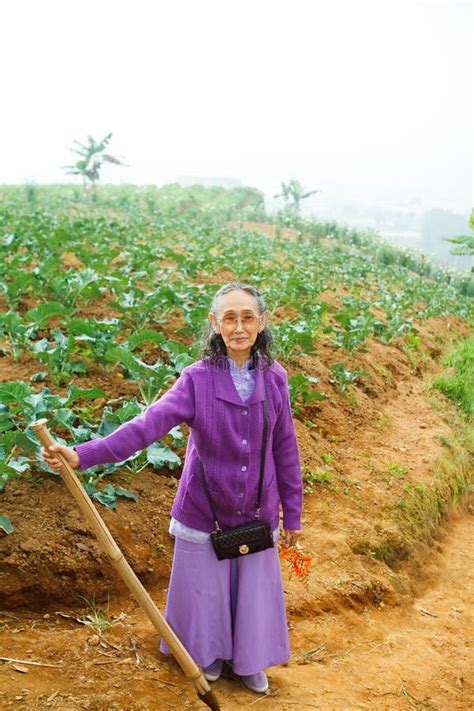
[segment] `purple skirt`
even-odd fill
[[[233,670],[237,675],[251,675],[271,666],[288,662],[290,658],[289,638],[277,546],[245,557],[219,561],[216,556],[211,543],[192,543],[176,537],[173,561],[165,614],[166,619],[197,664],[204,668],[218,659],[232,660]],[[169,647],[161,640],[160,649],[164,654],[170,654]]]

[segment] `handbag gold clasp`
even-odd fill
[[[244,555],[248,553],[249,552],[249,548],[246,544],[239,546],[239,552]]]

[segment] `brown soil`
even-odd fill
[[[368,349],[349,358],[322,340],[314,357],[297,358],[287,367],[290,374],[300,369],[319,378],[318,389],[330,398],[306,407],[295,421],[304,471],[322,475],[313,481],[313,492],[305,497],[303,544],[316,563],[307,588],[284,572],[293,655],[289,666],[270,669],[271,695],[259,698],[231,680],[220,680],[214,687],[223,707],[230,710],[259,703],[276,711],[318,708],[328,710],[427,708],[449,710],[469,708],[470,683],[467,674],[469,588],[473,581],[467,542],[472,535],[474,523],[466,508],[460,509],[439,529],[429,525],[424,540],[415,544],[405,537],[396,504],[410,484],[431,484],[440,462],[449,458],[458,468],[471,466],[455,435],[463,425],[460,413],[441,395],[429,389],[431,380],[440,371],[439,354],[453,339],[468,335],[466,324],[452,317],[419,324],[424,346],[410,355],[397,343],[386,346],[372,341]],[[60,479],[36,471],[30,482],[24,478],[8,483],[1,508],[16,526],[12,535],[0,537],[0,633],[1,657],[22,660],[1,665],[0,708],[41,709],[138,710],[204,708],[174,663],[159,653],[157,635],[101,552]],[[163,610],[172,553],[172,540],[167,533],[169,512],[177,481],[171,472],[146,469],[132,479],[125,468],[109,479],[140,494],[139,503],[120,501],[115,512],[96,505],[118,543],[159,607]],[[102,386],[110,397],[138,395],[135,384],[99,370],[75,383]],[[328,367],[340,360],[367,372],[362,381],[340,394]],[[81,595],[101,605],[115,625],[100,635],[76,619],[90,611]],[[0,359],[0,380],[25,378],[40,369],[37,362],[24,357],[16,364],[7,356]],[[59,665],[54,667],[27,665],[27,660]],[[63,395],[67,388],[51,388]]]
[[[352,711],[363,709],[390,711],[426,708],[441,711],[464,711],[471,707],[474,689],[469,673],[469,655],[474,631],[472,621],[473,558],[474,518],[465,508],[446,523],[423,566],[423,579],[415,592],[395,606],[360,604],[357,609],[335,604],[323,615],[289,612],[293,656],[289,665],[269,669],[270,693],[262,698],[243,688],[237,681],[224,678],[212,685],[223,711],[233,711],[262,701],[264,708],[280,711],[320,709],[326,711]],[[80,614],[91,612],[86,608],[78,612],[60,604],[48,614],[28,611],[0,613],[3,629],[0,636],[2,657],[18,661],[5,661],[1,668],[0,708],[105,711],[160,711],[164,709],[204,709],[174,661],[159,653],[157,635],[140,609],[131,599],[124,597],[113,601],[107,609],[108,618],[114,624],[109,631],[98,634],[91,626],[80,623]],[[165,591],[162,584],[148,587],[155,601],[163,610]],[[320,544],[322,555],[327,543],[323,539]],[[35,666],[30,661],[54,666]],[[287,600],[293,594],[287,587]]]

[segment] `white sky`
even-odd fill
[[[0,182],[63,182],[68,179],[60,167],[75,160],[67,150],[74,138],[83,140],[89,132],[97,139],[112,131],[111,153],[125,157],[129,168],[110,167],[102,174],[105,181],[163,184],[181,175],[231,176],[271,192],[292,176],[329,198],[378,200],[421,197],[426,205],[449,206],[466,212],[474,202],[471,187],[472,161],[472,3],[369,0],[3,0],[0,6],[1,127],[0,136]]]

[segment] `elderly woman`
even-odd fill
[[[264,420],[267,432],[261,491],[260,520],[269,522],[275,543],[279,535],[280,503],[283,515],[283,546],[296,544],[301,527],[302,487],[299,453],[291,412],[286,371],[270,354],[271,334],[267,326],[268,314],[262,296],[253,286],[232,282],[219,289],[212,302],[201,360],[185,368],[173,386],[140,415],[120,426],[110,435],[69,447],[57,445],[51,448],[62,453],[72,466],[85,470],[95,465],[122,461],[164,436],[177,424],[185,422],[190,428],[184,467],[171,513],[170,533],[175,537],[174,555],[166,608],[166,618],[209,681],[218,680],[226,660],[248,688],[258,693],[268,691],[265,667],[288,662],[290,655],[288,633],[277,547],[272,545],[264,550],[235,558],[219,560],[210,539],[217,522],[224,531],[255,518],[263,445]],[[60,469],[60,461],[42,449],[42,453],[51,468]],[[168,647],[162,641],[161,650],[168,654]]]

